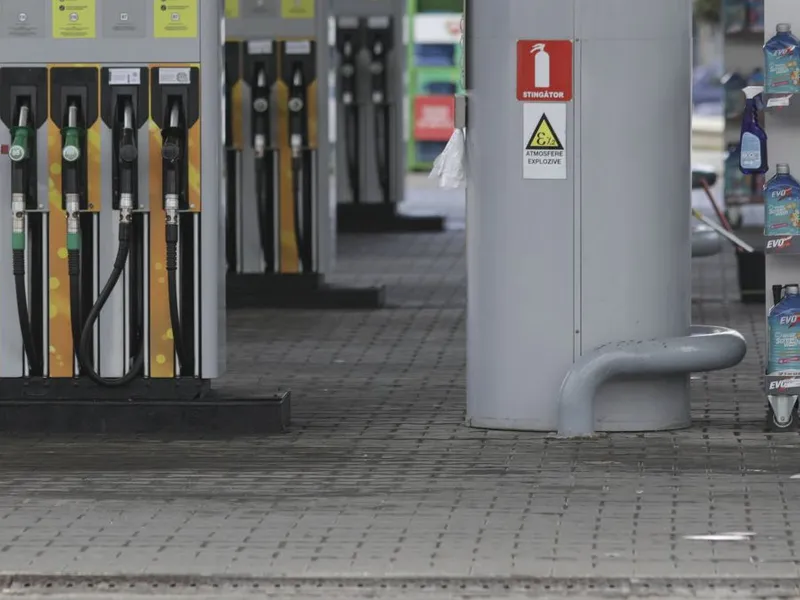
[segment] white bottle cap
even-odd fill
[[[778,163],[776,166],[776,173],[779,174],[790,174],[790,168],[788,164],[786,163]]]
[[[777,23],[776,31],[779,33],[786,33],[791,32],[791,24],[787,23],[779,23],[778,25]]]
[[[800,286],[797,285],[799,284],[789,284],[785,286],[785,295],[796,295],[800,294]]]

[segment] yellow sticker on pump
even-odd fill
[[[198,34],[199,6],[199,0],[154,0],[154,38],[196,38]]]
[[[239,0],[225,0],[225,18],[239,18]]]
[[[96,0],[71,1],[67,0],[52,0],[52,34],[54,39],[92,39],[96,37]]]
[[[315,4],[316,0],[281,0],[281,17],[285,19],[290,19],[294,18],[301,19],[313,19],[315,15]]]

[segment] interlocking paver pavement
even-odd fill
[[[289,434],[264,438],[186,440],[82,438],[6,438],[0,442],[0,568],[4,573],[257,576],[272,577],[436,577],[444,581],[475,577],[752,578],[758,581],[800,576],[796,526],[800,510],[800,448],[798,434],[765,434],[760,375],[763,367],[764,309],[736,302],[735,268],[731,254],[695,261],[694,321],[733,326],[745,334],[751,347],[745,362],[733,370],[700,376],[692,381],[694,427],[678,432],[615,435],[573,442],[542,434],[470,430],[463,425],[465,357],[465,272],[463,231],[442,233],[353,237],[342,240],[339,281],[386,282],[391,308],[379,311],[242,311],[230,316],[230,371],[221,385],[240,389],[288,387],[294,391],[294,427]],[[686,534],[752,532],[750,539],[721,543],[686,540]]]

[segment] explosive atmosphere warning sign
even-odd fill
[[[566,138],[566,103],[533,103],[523,105],[523,127],[524,131],[523,146],[523,179],[566,179],[567,175]]]

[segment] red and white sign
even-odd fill
[[[455,100],[453,96],[443,95],[441,96],[419,96],[414,99],[414,119],[413,126],[415,141],[449,141],[454,129],[455,109]]]
[[[517,44],[517,97],[518,101],[564,102],[572,100],[573,90],[573,45],[571,40],[519,40]]]

